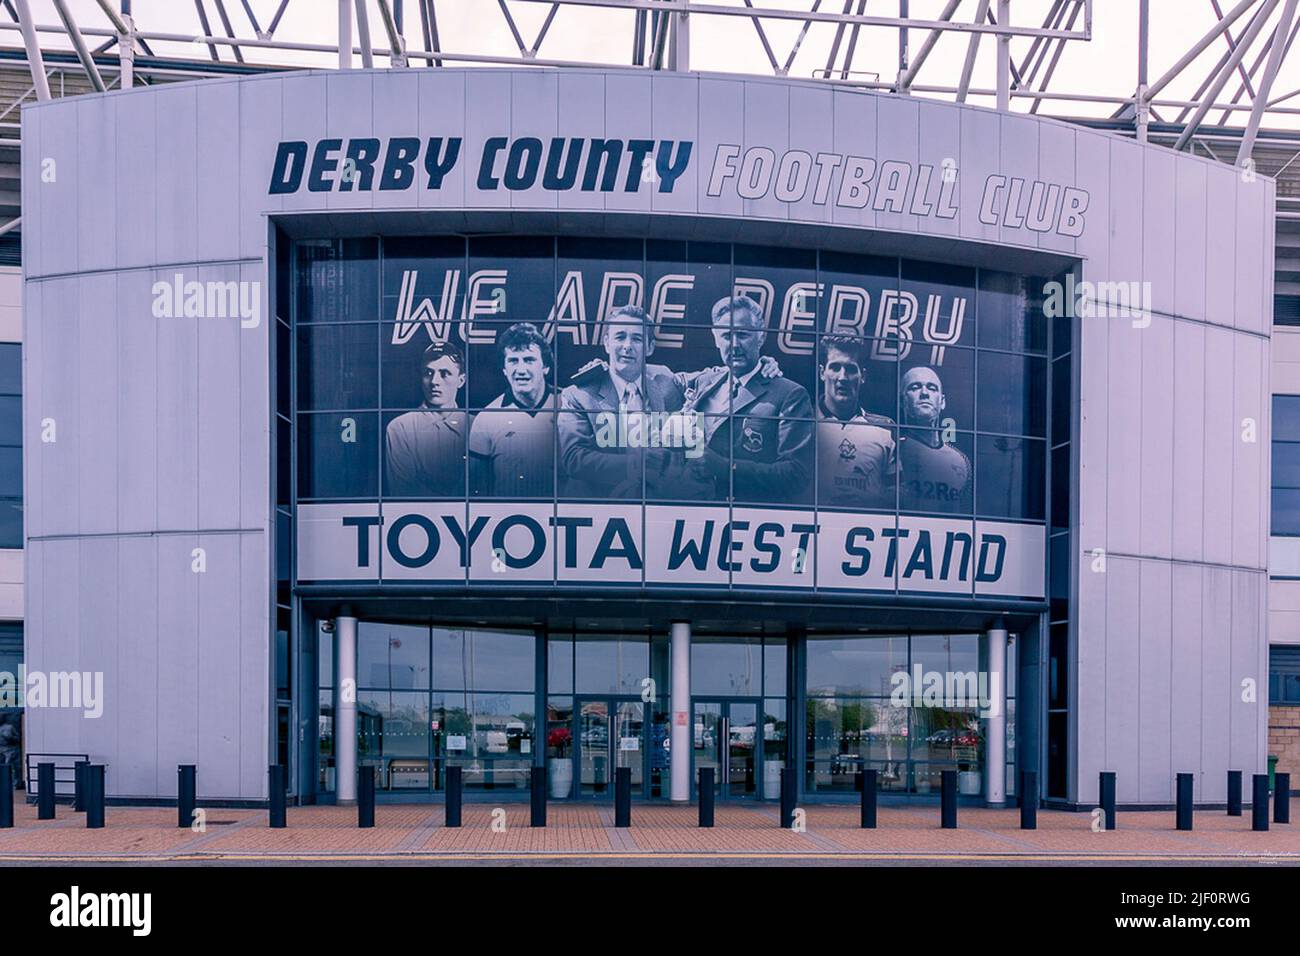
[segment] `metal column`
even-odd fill
[[[999,620],[984,634],[989,701],[988,716],[983,718],[985,735],[984,793],[987,805],[1002,806],[1005,802],[1006,761],[1006,658],[1008,635],[1004,624]]]
[[[335,638],[337,653],[337,672],[335,684],[335,725],[334,729],[336,800],[339,805],[354,805],[357,795],[357,702],[356,698],[357,650],[357,618],[340,614],[335,620]]]
[[[670,636],[670,655],[671,677],[670,698],[672,724],[670,730],[670,797],[673,802],[688,802],[690,798],[690,771],[692,751],[690,677],[690,622],[679,621],[671,623]]]

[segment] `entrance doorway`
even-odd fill
[[[693,752],[692,793],[698,789],[698,771],[702,768],[713,767],[715,794],[721,799],[758,799],[762,796],[763,773],[763,739],[759,730],[760,699],[695,700],[693,708]]]
[[[639,795],[644,788],[645,740],[645,703],[640,700],[605,698],[585,699],[580,697],[575,708],[574,758],[579,784],[577,795],[583,797],[613,797],[615,770],[622,767],[630,768],[633,795]]]

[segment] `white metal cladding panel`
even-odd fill
[[[1137,617],[1140,667],[1138,700],[1139,716],[1139,760],[1136,767],[1138,798],[1144,802],[1174,802],[1174,784],[1172,760],[1172,742],[1175,735],[1184,731],[1171,724],[1170,701],[1174,689],[1172,683],[1173,633],[1171,627],[1173,604],[1171,563],[1165,561],[1143,560],[1140,570],[1140,609]]]
[[[1108,719],[1106,692],[1106,610],[1108,574],[1091,570],[1091,555],[1085,547],[1079,558],[1081,573],[1078,585],[1078,599],[1074,608],[1077,637],[1077,657],[1072,681],[1077,689],[1077,733],[1074,740],[1077,753],[1076,792],[1070,795],[1082,804],[1097,800],[1097,773],[1104,768]]]
[[[29,671],[42,669],[46,660],[45,633],[45,595],[44,543],[37,541],[28,541],[21,554],[23,563],[24,617],[24,664]],[[25,717],[24,745],[29,752],[47,751],[45,744],[44,727],[33,711]]]
[[[1173,480],[1169,489],[1172,501],[1172,555],[1177,561],[1200,560],[1203,553],[1204,468],[1206,440],[1206,370],[1205,326],[1196,322],[1173,321],[1173,369],[1171,456]]]
[[[238,621],[239,701],[239,797],[243,799],[264,799],[267,793],[270,737],[269,711],[271,651],[268,582],[268,537],[263,534],[243,534],[239,536],[240,552],[240,600]]]
[[[1260,178],[1248,183],[1238,178],[1236,205],[1236,228],[1237,242],[1236,269],[1236,308],[1234,316],[1234,327],[1265,334],[1271,326],[1272,303],[1265,301],[1266,284],[1260,265],[1264,260],[1266,245],[1260,223],[1269,220],[1273,202],[1273,195],[1270,182]]]
[[[653,102],[652,78],[647,74],[607,76],[604,86],[604,99],[606,138],[627,140],[649,138],[652,130]],[[649,183],[641,184],[635,192],[625,192],[626,177],[636,177],[639,184],[644,167],[630,168],[630,161],[625,159],[628,169],[619,173],[613,191],[604,193],[604,207],[610,211],[651,212],[653,198]],[[555,124],[556,114],[553,104],[548,107],[544,101],[536,104],[536,110],[547,109],[541,118]],[[533,205],[558,208],[558,193],[551,192]],[[554,100],[554,80],[545,88],[550,98]],[[521,118],[516,111],[515,126],[520,126]],[[531,88],[536,81],[526,81],[526,88]],[[649,158],[653,166],[653,153]]]
[[[1110,153],[1112,137],[1087,130],[1075,131],[1076,152],[1076,183],[1078,188],[1088,191],[1091,198],[1087,216],[1089,225],[1076,242],[1076,252],[1084,260],[1082,270],[1084,279],[1094,280],[1109,277],[1109,268],[1112,260],[1111,237],[1107,199],[1109,195],[1111,174]]]
[[[418,119],[419,135],[426,144],[431,137],[441,136],[445,138],[462,130],[468,130],[466,102],[467,94],[466,75],[442,69],[416,70],[419,76]],[[438,190],[421,189],[415,203],[404,199],[402,205],[417,205],[422,208],[460,208],[464,205],[468,187],[472,185],[476,172],[467,137],[461,146],[460,158]]]
[[[1175,261],[1177,208],[1176,203],[1176,167],[1182,162],[1174,151],[1143,149],[1141,167],[1133,173],[1142,177],[1143,197],[1141,275],[1134,277],[1150,284],[1150,308],[1159,313],[1174,314],[1176,298],[1176,268]]]
[[[237,259],[240,254],[240,199],[245,195],[241,177],[242,131],[239,84],[230,81],[196,85],[196,108],[200,118],[196,130],[197,158],[194,183],[196,217],[191,227],[196,233],[196,258],[203,260]]]
[[[37,234],[45,224],[45,213],[39,197],[46,155],[41,145],[41,134],[43,115],[41,110],[22,107],[21,112],[21,136],[26,152],[19,167],[21,208],[27,213],[29,228],[21,235],[22,270],[24,277],[43,274],[41,266],[41,246],[45,239],[43,234],[39,239]]]
[[[32,659],[26,662],[28,671],[70,671],[78,668],[83,621],[75,583],[79,574],[80,542],[74,538],[40,542],[44,592],[47,598],[39,624],[25,642]],[[67,708],[27,708],[25,720],[40,727],[40,735],[35,745],[27,744],[27,751],[75,752],[81,747],[82,712]]]
[[[1116,138],[1111,141],[1110,158],[1110,189],[1109,194],[1110,258],[1107,272],[1094,277],[1085,264],[1085,273],[1089,278],[1123,282],[1141,281],[1145,276],[1143,258],[1143,221],[1144,217],[1143,164],[1144,148],[1133,142]]]
[[[74,657],[66,663],[66,668],[86,674],[102,674],[103,699],[101,717],[90,718],[77,711],[80,735],[80,748],[96,762],[107,759],[110,765],[107,774],[109,778],[114,776],[115,757],[121,745],[115,711],[122,691],[118,666],[119,636],[117,629],[118,577],[119,560],[116,541],[110,537],[86,537],[77,543],[78,562],[74,600],[79,614],[78,644]],[[106,793],[115,793],[116,781],[106,782]]]
[[[830,222],[833,194],[827,195],[829,200],[817,205],[815,199],[818,170],[815,164],[818,153],[834,153],[834,94],[831,89],[794,86],[789,89],[789,137],[791,145],[808,153],[814,161],[809,177],[809,187],[803,198],[789,206],[790,219],[813,222]],[[956,149],[954,144],[947,155],[956,156]],[[953,128],[953,139],[955,143],[957,131]],[[922,117],[927,114],[922,106]]]
[[[388,70],[373,73],[372,134],[381,141],[381,149],[385,149],[390,138],[419,136],[422,108],[420,100],[420,76],[423,71],[407,70]],[[419,198],[431,190],[426,189],[427,179],[422,164],[417,163],[412,198],[404,198],[399,191],[373,191],[368,194],[375,209],[415,205]],[[382,167],[382,155],[373,168],[377,186]],[[450,181],[444,181],[443,188],[450,188]],[[425,136],[422,141],[427,143],[429,137]],[[457,105],[463,105],[463,96]],[[331,115],[335,105],[331,102]]]
[[[31,166],[42,166],[49,162],[50,176],[41,175],[35,180],[32,198],[35,202],[32,208],[37,212],[35,241],[40,243],[39,264],[43,274],[61,274],[75,271],[78,264],[78,248],[82,239],[79,229],[72,226],[79,222],[77,175],[78,123],[78,103],[71,99],[47,108],[41,122],[40,154],[41,162]],[[113,162],[107,157],[99,157],[110,172]]]
[[[1178,161],[1174,164],[1175,194],[1175,226],[1173,238],[1174,278],[1174,313],[1188,318],[1202,320],[1206,318],[1206,258],[1207,240],[1206,231],[1207,215],[1206,200],[1207,168],[1204,164]]]
[[[240,657],[249,636],[233,625],[240,620],[240,542],[237,534],[208,534],[196,538],[206,560],[206,571],[193,575],[198,583],[196,626],[190,638],[196,646],[199,681],[197,699],[199,729],[196,761],[207,781],[205,789],[210,796],[233,796],[240,769],[240,712],[244,704],[241,698]],[[164,768],[191,761],[160,763],[160,774]]]
[[[873,207],[881,195],[881,189],[885,182],[884,172],[888,170],[890,162],[903,164],[901,175],[905,184],[909,174],[915,179],[920,156],[919,105],[909,97],[887,97],[880,99],[877,110],[877,144],[882,147],[874,187],[871,198]],[[914,232],[918,230],[918,216],[894,212],[893,202],[883,210],[876,211],[877,228]],[[904,210],[910,209],[909,196],[905,194],[899,199]]]
[[[1201,585],[1202,569],[1196,565],[1173,563],[1172,568],[1169,625],[1173,641],[1170,663],[1170,691],[1162,704],[1168,708],[1171,731],[1169,739],[1172,772],[1197,772],[1194,798],[1198,803],[1213,799],[1206,791],[1215,779],[1224,776],[1211,767],[1205,767],[1201,760],[1201,743],[1203,735],[1201,702],[1203,629]]]
[[[711,165],[719,145],[725,144],[740,147],[741,152],[732,162],[739,172],[745,141],[744,109],[745,95],[745,84],[739,81],[701,78],[699,82],[698,103],[698,116],[710,120],[701,123],[700,136],[695,149],[699,150],[700,173],[697,182],[698,210],[704,214],[739,217],[744,215],[744,204],[734,190],[724,190],[719,197],[708,196]]]
[[[1270,443],[1261,437],[1267,434],[1267,419],[1271,397],[1263,386],[1267,379],[1267,341],[1253,336],[1234,335],[1234,406],[1238,440],[1233,445],[1234,486],[1232,500],[1232,542],[1231,563],[1238,566],[1262,568],[1267,566],[1267,558],[1259,545],[1268,538],[1267,514],[1260,499],[1269,492],[1270,475],[1265,468]]]
[[[1231,570],[1206,565],[1202,570],[1201,594],[1203,639],[1202,644],[1201,699],[1203,733],[1202,738],[1202,765],[1208,768],[1250,770],[1246,767],[1235,768],[1230,765],[1230,713],[1240,688],[1235,688],[1231,662],[1232,607]]]
[[[1141,598],[1141,561],[1111,555],[1107,562],[1105,634],[1106,662],[1105,673],[1106,747],[1101,770],[1117,772],[1117,798],[1122,802],[1138,801],[1138,769],[1141,761],[1139,704],[1143,691],[1140,662],[1142,636],[1139,630]]]
[[[1006,177],[1006,185],[1000,194],[997,206],[1006,210],[1002,214],[999,241],[1027,245],[1037,245],[1037,234],[1022,228],[1013,228],[1007,224],[1009,217],[1013,223],[1021,210],[1027,207],[1032,194],[1032,183],[1038,176],[1039,137],[1038,132],[1041,122],[1022,116],[1004,114],[999,117],[1001,126],[999,157],[999,167],[1002,175]],[[1013,179],[1021,179],[1019,197],[1015,195]]]
[[[652,74],[652,127],[658,140],[673,140],[675,154],[683,142],[694,143],[690,160],[671,193],[660,192],[657,183],[652,195],[652,209],[662,212],[694,212],[696,202],[701,190],[700,180],[708,175],[706,158],[700,150],[701,125],[696,107],[699,101],[699,80],[695,77],[663,72]],[[566,98],[571,101],[581,100],[582,96],[575,84],[566,88]],[[823,134],[829,143],[831,134],[831,117],[828,113],[824,120]],[[560,115],[561,128],[567,130],[563,103]],[[586,112],[579,106],[570,106],[569,110],[582,115]],[[830,91],[825,91],[825,100],[830,101]],[[576,135],[582,135],[580,127]]]
[[[297,210],[320,210],[328,208],[327,195],[311,191],[310,184],[314,154],[318,144],[324,137],[328,128],[327,83],[329,78],[307,74],[286,74],[280,82],[282,113],[279,124],[270,124],[253,136],[259,143],[261,155],[256,165],[261,174],[256,184],[259,200],[267,197],[269,176],[264,173],[270,168],[277,141],[306,140],[307,152],[301,187],[297,191],[281,195],[285,212]],[[353,118],[353,122],[364,125],[363,132],[369,130],[369,112],[365,116]]]
[[[157,149],[152,159],[156,184],[156,252],[148,263],[193,261],[198,256],[198,183],[195,178],[198,167],[198,128],[203,122],[198,113],[198,87],[177,84],[161,88],[156,99],[156,131]],[[134,191],[123,193],[124,201],[130,201],[138,194]]]
[[[737,162],[740,169],[736,182],[741,183],[746,180],[744,162],[753,144],[764,144],[762,148],[771,150],[767,160],[768,172],[774,182],[776,165],[790,145],[789,130],[789,94],[787,88],[745,83],[743,95],[744,144],[745,148]],[[775,198],[774,190],[770,190],[759,199],[744,199],[743,212],[746,217],[759,217],[767,219],[786,219],[789,214],[788,205]],[[707,128],[711,117],[701,116],[702,123]]]
[[[999,240],[999,226],[982,223],[980,219],[981,204],[987,177],[998,172],[1002,126],[996,113],[973,110],[960,112],[961,138],[961,151],[958,176],[960,234],[966,238],[995,242]]]
[[[158,262],[159,249],[156,242],[158,194],[156,175],[159,152],[157,137],[158,97],[120,96],[106,97],[105,109],[116,112],[117,133],[116,148],[116,175],[112,176],[112,166],[107,164],[105,172],[112,177],[112,185],[105,183],[99,188],[115,188],[119,193],[116,222],[117,267],[122,268],[149,266]]]
[[[834,151],[847,157],[873,158],[878,156],[877,116],[879,99],[856,91],[837,89],[833,93],[833,133]],[[874,228],[877,222],[876,215],[869,205],[861,209],[846,208],[836,204],[836,196],[844,171],[842,167],[837,171],[829,203],[832,207],[832,222],[839,225]],[[700,143],[706,152],[712,148],[708,144]]]
[[[1231,167],[1206,166],[1206,233],[1207,239],[1205,268],[1205,316],[1209,321],[1219,325],[1232,326],[1237,308],[1235,267],[1237,248],[1235,203],[1236,199],[1237,173]]]
[[[29,455],[41,457],[39,487],[27,487],[27,496],[34,504],[35,518],[28,512],[28,535],[76,534],[79,524],[79,502],[78,485],[80,426],[78,419],[79,397],[82,386],[79,375],[69,374],[69,367],[76,364],[68,357],[79,352],[79,279],[75,276],[47,281],[43,284],[40,318],[40,352],[24,354],[26,367],[40,366],[36,391],[29,388],[24,402],[25,412],[40,422],[49,419],[56,442],[41,442],[39,427],[36,441],[30,447]]]
[[[1149,326],[1139,329],[1140,352],[1139,399],[1140,414],[1131,416],[1133,423],[1140,429],[1139,550],[1145,556],[1172,558],[1174,473],[1173,466],[1173,436],[1177,419],[1182,413],[1170,400],[1176,389],[1176,378],[1183,374],[1174,364],[1174,320],[1161,315],[1153,315]]]
[[[266,154],[282,139],[291,138],[281,128],[286,109],[281,87],[285,80],[278,77],[265,77],[252,81],[244,81],[239,84],[239,118],[240,256],[244,258],[260,258],[264,256],[268,240],[268,229],[264,213],[276,213],[286,208],[283,196],[268,196],[268,185],[274,157]]]
[[[197,467],[198,529],[226,529],[238,527],[240,519],[241,438],[240,431],[241,394],[232,384],[241,382],[241,337],[254,334],[235,319],[210,317],[196,321],[199,362],[196,371],[198,401],[197,414]],[[243,270],[236,264],[198,268],[197,277],[201,283],[229,283],[238,290]]]
[[[238,333],[238,409],[239,511],[237,519],[241,528],[269,528],[272,489],[268,488],[271,437],[270,354],[269,338],[274,324],[271,290],[265,284],[266,271],[262,263],[243,263],[240,268],[240,278],[244,283],[260,282],[261,322],[254,328],[241,328]]]
[[[606,92],[603,78],[594,84],[591,77],[564,72],[559,75],[557,85],[557,129],[562,130],[566,145],[573,139],[604,139],[606,132]],[[695,140],[696,127],[693,110],[674,108],[656,84],[652,97],[656,127],[662,122],[690,122],[691,135],[684,138]],[[565,209],[603,210],[605,195],[597,190],[585,192],[576,188],[566,196]],[[695,198],[693,188],[684,196],[656,197],[656,201],[676,201],[686,212],[694,208]],[[694,101],[695,81],[678,78],[678,86],[689,86],[690,102]],[[585,172],[585,156],[577,172],[579,184]]]
[[[1085,337],[1102,322],[1106,325],[1108,337],[1108,358],[1105,381],[1089,380],[1088,389],[1106,388],[1107,392],[1106,440],[1107,448],[1106,540],[1103,545],[1110,551],[1136,555],[1140,549],[1140,503],[1142,416],[1133,413],[1141,407],[1141,348],[1144,331],[1134,327],[1131,321],[1122,319],[1083,319]],[[1081,452],[1089,454],[1089,445],[1081,444]],[[1084,375],[1090,374],[1085,366]]]
[[[1041,179],[1049,182],[1056,181],[1071,183],[1078,181],[1077,153],[1078,149],[1075,130],[1060,124],[1040,123],[1038,127],[1038,166]],[[1039,248],[1073,255],[1076,251],[1076,239],[1051,231],[1039,234]]]
[[[1260,623],[1260,607],[1266,596],[1267,577],[1265,573],[1233,570],[1231,574],[1231,682],[1232,686],[1230,758],[1237,765],[1256,768],[1255,772],[1265,771],[1266,727],[1267,669],[1261,670],[1261,644],[1266,642]],[[1244,700],[1243,682],[1249,679],[1254,683],[1254,700]]]
[[[370,136],[373,131],[373,114],[374,102],[372,73],[359,71],[337,71],[328,76],[325,83],[326,103],[326,137],[341,140],[341,147],[335,155],[335,177],[342,177],[349,138]],[[377,194],[374,190],[362,191],[354,180],[352,189],[345,191],[336,188],[325,194],[322,206],[331,210],[368,209],[372,207],[372,198]],[[417,163],[416,183],[412,188],[418,188],[419,179]]]
[[[85,270],[114,268],[117,263],[117,243],[112,241],[80,241],[82,237],[116,237],[119,191],[108,185],[114,173],[117,148],[117,117],[114,108],[97,99],[76,100],[68,108],[75,111],[77,122],[77,156],[59,157],[56,162],[63,167],[63,188],[76,191],[77,202],[76,228],[70,228],[71,221],[61,230],[64,241],[70,241],[77,254],[77,268]],[[58,184],[38,181],[47,190]]]
[[[199,536],[194,534],[167,534],[158,536],[157,580],[158,584],[158,672],[157,687],[159,732],[156,757],[159,776],[180,763],[197,763],[200,736],[199,699],[202,674],[200,670],[198,602],[200,575],[193,571],[193,550],[199,546]],[[207,775],[200,770],[200,787]]]
[[[508,134],[512,120],[512,81],[510,73],[476,72],[466,76],[466,99],[468,106],[465,113],[463,147],[465,156],[467,184],[466,203],[471,208],[508,208],[510,204],[510,192],[500,188],[493,191],[479,191],[474,188],[479,172],[479,162],[487,139]]]
[[[157,398],[155,410],[158,439],[158,525],[160,530],[188,530],[198,527],[199,412],[200,398],[199,388],[200,334],[198,321],[161,321],[157,322]],[[238,370],[224,368],[227,376]],[[227,377],[226,382],[235,381],[234,377]]]
[[[131,271],[117,274],[115,304],[117,340],[116,358],[118,386],[116,401],[118,428],[116,439],[115,468],[118,488],[117,527],[125,533],[158,531],[159,435],[157,424],[158,390],[158,345],[159,321],[145,305],[152,297],[151,289],[154,279],[171,282],[171,274]],[[173,449],[163,449],[163,454],[170,455]]]
[[[1234,378],[1234,334],[1230,330],[1206,326],[1205,454],[1204,463],[1203,561],[1226,565],[1231,563],[1233,495],[1238,492],[1234,485],[1234,463],[1240,438],[1240,420],[1236,413]]]
[[[36,507],[41,501],[46,456],[34,454],[31,450],[41,446],[43,412],[38,398],[44,393],[44,365],[34,357],[45,354],[45,326],[42,319],[45,283],[24,282],[22,295],[23,345],[22,356],[24,397],[23,422],[23,447],[29,450],[22,458],[25,510],[24,515],[25,535],[36,535],[43,521],[43,508]]]
[[[112,778],[114,793],[169,796],[175,791],[174,774],[170,775],[156,761],[159,734],[158,661],[160,638],[158,623],[158,540],[151,536],[126,536],[116,539],[118,568],[118,596],[116,626],[118,649],[116,666],[118,695],[113,698],[111,714],[106,707],[106,716],[115,719],[118,737]]]
[[[117,341],[119,328],[116,321],[117,285],[113,272],[80,276],[79,293],[77,351],[57,356],[57,361],[78,371],[78,380],[75,445],[77,455],[78,515],[77,530],[83,534],[103,534],[117,531],[118,485],[115,465],[119,446]]]
[[[1079,472],[1078,543],[1086,549],[1107,547],[1107,515],[1109,472],[1108,428],[1110,397],[1108,386],[1111,321],[1093,321],[1080,328],[1079,337],[1079,353],[1075,360],[1079,382],[1079,402],[1076,410],[1079,444],[1076,454]]]

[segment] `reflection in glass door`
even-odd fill
[[[696,701],[694,705],[694,762],[693,783],[698,786],[698,770],[708,767],[714,770],[715,792],[722,798],[755,798],[759,796],[759,782],[761,778],[761,751],[758,730],[758,702],[749,700]]]
[[[634,795],[642,791],[644,783],[644,703],[640,701],[620,701],[600,699],[579,701],[575,718],[577,725],[577,744],[575,756],[580,782],[579,794],[583,796],[608,796],[613,794],[614,773],[617,768],[626,767],[631,770],[631,779]]]

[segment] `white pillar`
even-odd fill
[[[987,672],[988,716],[984,718],[985,744],[984,787],[986,803],[991,806],[1005,805],[1006,757],[1006,658],[1008,635],[1004,625],[999,621],[984,634],[986,668]]]
[[[680,621],[671,623],[670,637],[671,686],[670,691],[671,714],[670,757],[670,797],[673,802],[690,802],[690,772],[693,741],[690,693],[690,623]]]
[[[334,732],[336,802],[342,805],[354,804],[357,796],[357,618],[350,616],[338,616],[335,622],[335,633],[337,668],[334,696],[335,725]]]

